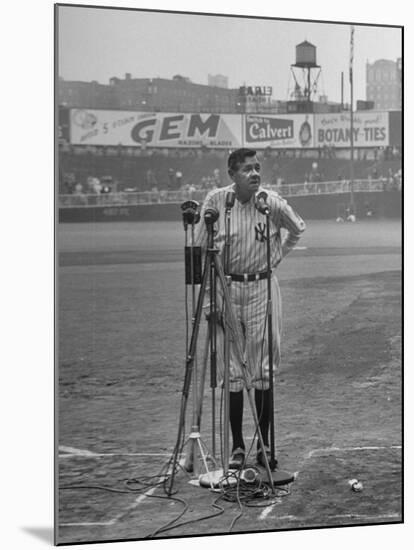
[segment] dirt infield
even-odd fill
[[[331,222],[312,222],[299,246],[281,266],[279,273],[283,303],[282,360],[275,387],[276,444],[280,466],[298,475],[288,494],[280,493],[274,503],[256,508],[242,507],[242,517],[237,503],[220,502],[224,511],[215,517],[183,525],[159,534],[163,536],[228,533],[234,519],[233,532],[288,529],[307,527],[402,522],[401,451],[401,236],[399,223],[386,221],[338,225]],[[170,224],[130,224],[59,226],[59,269],[58,292],[59,314],[59,485],[102,485],[125,490],[125,480],[156,475],[170,455],[175,442],[184,373],[185,347],[185,317],[182,255],[183,229]],[[58,539],[59,543],[137,538],[144,538],[178,516],[184,505],[178,501],[155,498],[164,494],[160,488],[150,489],[148,496],[74,488],[59,491],[59,522]],[[189,505],[179,523],[215,514],[216,493],[191,485],[187,476],[181,472],[176,479],[177,496]],[[204,393],[202,435],[207,445],[211,444],[211,401],[209,389]],[[351,492],[347,481],[352,478],[358,478],[365,484],[362,493]],[[245,404],[246,434],[253,434],[251,415]]]

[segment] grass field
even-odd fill
[[[278,269],[283,301],[282,359],[275,386],[276,444],[280,466],[298,474],[287,495],[281,493],[274,503],[258,508],[243,507],[241,516],[232,527],[232,532],[288,529],[304,527],[402,522],[401,447],[401,223],[385,220],[342,224],[312,221],[299,245]],[[184,232],[181,223],[137,223],[65,224],[58,227],[59,266],[58,275],[59,452],[58,469],[60,485],[102,485],[123,489],[125,479],[156,475],[171,453],[176,439],[185,363],[185,293],[183,260]],[[95,489],[67,489],[59,491],[58,543],[143,538],[177,517],[182,508],[176,501],[153,498],[164,493],[160,489],[138,494],[110,493]],[[214,514],[215,493],[189,484],[184,472],[176,480],[178,496],[189,504],[181,522]],[[159,536],[227,533],[240,511],[238,504],[220,503],[225,511],[217,517],[176,527]],[[211,435],[211,401],[209,388],[205,393],[201,436],[209,446]],[[350,478],[362,479],[365,489],[360,493],[351,492],[347,483]],[[246,434],[253,434],[251,415],[246,405],[245,418]]]

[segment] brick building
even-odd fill
[[[59,104],[68,107],[133,110],[157,112],[201,112],[236,113],[240,111],[238,90],[192,83],[188,78],[178,75],[174,76],[173,79],[155,78],[132,78],[130,73],[126,73],[125,78],[121,79],[116,77],[111,78],[108,85],[99,84],[94,82],[65,81],[59,78],[58,89]]]

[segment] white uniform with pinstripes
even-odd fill
[[[231,281],[231,300],[234,312],[241,325],[243,337],[242,348],[246,354],[247,364],[253,387],[259,389],[269,389],[269,374],[267,332],[267,278],[261,280],[246,282]],[[236,199],[230,215],[230,238],[229,273],[242,275],[259,273],[267,270],[266,217],[255,208],[255,195],[247,203],[241,203]],[[281,299],[279,286],[275,271],[275,267],[297,242],[305,227],[303,220],[299,217],[283,198],[273,191],[267,190],[267,203],[270,208],[270,228],[272,279],[272,306],[274,371],[278,367],[280,360]],[[225,204],[227,193],[234,188],[234,184],[227,187],[216,189],[208,194],[203,204],[200,223],[196,227],[195,244],[201,246],[205,249],[207,241],[207,232],[204,220],[204,212],[207,207],[215,207],[219,212],[219,218],[215,224],[215,245],[223,257],[225,241]],[[232,345],[230,349],[230,391],[240,391],[244,385],[241,368]],[[223,369],[222,352],[223,334],[220,328],[217,332],[217,340],[219,360],[218,367],[221,378]],[[287,230],[282,243],[281,228]],[[218,304],[223,298],[219,294]]]

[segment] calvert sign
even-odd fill
[[[389,135],[388,112],[355,112],[353,119],[353,139],[355,147],[384,146],[389,145]],[[350,128],[350,113],[329,114],[321,114],[315,115],[315,146],[332,145],[336,147],[349,147],[351,131]]]
[[[72,109],[70,118],[71,144],[82,144],[112,146],[138,146],[145,143],[149,147],[199,147],[203,146],[219,148],[235,148],[241,146],[241,121],[239,115],[170,113],[147,113],[130,111],[86,110]]]
[[[308,115],[246,115],[245,124],[245,141],[246,145],[254,145],[259,148],[261,147],[284,148],[300,148],[313,146],[313,117]]]

